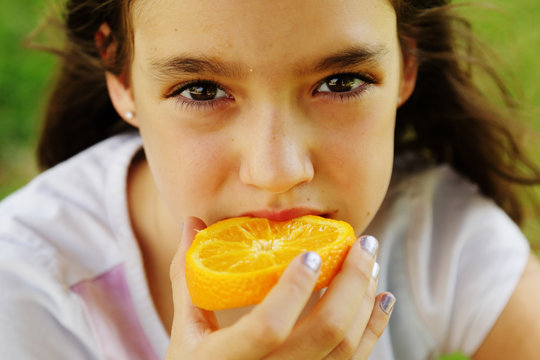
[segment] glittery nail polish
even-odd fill
[[[383,295],[383,296],[379,303],[380,308],[387,314],[389,314],[392,312],[396,299],[392,294],[387,293]]]
[[[378,242],[376,238],[368,235],[366,236],[361,237],[360,242],[362,249],[372,256],[376,256],[375,255],[378,249]]]
[[[302,258],[302,261],[304,265],[314,272],[318,271],[321,265],[321,259],[319,255],[315,252],[310,251],[305,253]]]

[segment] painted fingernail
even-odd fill
[[[373,267],[371,277],[372,275],[372,279],[376,280],[378,278],[380,270],[380,266],[379,266],[378,262],[375,262]]]
[[[303,256],[302,261],[304,265],[314,272],[318,271],[321,265],[321,259],[319,255],[315,252],[309,251],[311,252],[306,252]]]
[[[392,312],[396,299],[392,294],[388,293],[385,293],[379,303],[380,307],[386,314],[390,314]]]
[[[376,253],[378,248],[378,242],[376,238],[368,235],[366,236],[361,237],[360,242],[362,249],[372,256],[375,256]]]

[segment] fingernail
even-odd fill
[[[369,236],[365,236],[361,237],[360,242],[362,249],[372,256],[375,256],[376,253],[378,248],[378,242],[376,238],[368,235]]]
[[[315,252],[309,251],[311,252],[306,252],[303,256],[302,261],[304,265],[314,272],[318,271],[321,265],[321,259],[319,255]]]
[[[392,312],[396,299],[392,294],[388,293],[384,294],[379,304],[381,309],[387,314],[389,314]]]
[[[376,280],[378,278],[380,270],[380,266],[379,266],[378,262],[375,262],[373,267],[371,277],[372,275],[372,279]]]

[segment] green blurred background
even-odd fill
[[[26,49],[23,45],[24,39],[42,23],[52,4],[59,3],[52,0],[25,0],[9,1],[5,0],[2,5],[0,18],[0,200],[24,184],[37,173],[34,158],[34,149],[42,111],[51,85],[55,59],[52,55],[35,50]],[[488,0],[483,2],[472,1],[476,4],[494,4],[495,6],[470,7],[461,11],[474,20],[474,30],[492,47],[500,58],[505,78],[513,92],[526,106],[529,125],[540,131],[540,122],[538,118],[540,106],[540,33],[537,23],[540,19],[540,0]],[[538,216],[533,216],[531,211],[524,229],[537,250],[540,242],[540,222]],[[529,147],[540,163],[540,144],[538,135],[528,137]],[[540,193],[537,186],[536,193]]]

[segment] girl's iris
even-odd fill
[[[179,90],[179,94],[184,97],[191,100],[198,101],[210,101],[219,98],[227,97],[227,93],[223,90],[216,84],[211,82],[197,82],[188,85]]]
[[[361,86],[366,82],[353,75],[332,75],[325,80],[320,86],[317,90],[320,92],[330,92],[339,93],[348,92],[352,91]]]

